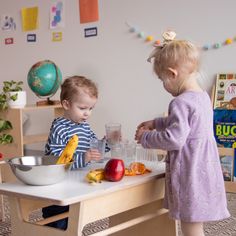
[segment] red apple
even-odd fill
[[[110,181],[117,182],[115,181],[120,181],[123,177],[125,172],[125,168],[123,160],[114,158],[112,159],[110,159],[106,164],[104,169],[105,179]]]

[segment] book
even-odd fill
[[[213,126],[214,134],[217,144],[218,147],[223,147],[232,148],[232,147],[236,148],[236,110],[218,109],[214,109],[214,115]]]
[[[236,181],[236,148],[234,148],[234,164],[233,162],[234,168],[233,181]]]
[[[223,177],[225,182],[226,181],[234,181],[234,169],[235,153],[235,149],[231,148],[220,148],[219,150],[219,154],[222,171]]]
[[[230,73],[232,74],[217,74],[215,86],[215,90],[214,95],[213,104],[214,110],[215,108],[222,109],[236,109],[236,74]]]

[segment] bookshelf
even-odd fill
[[[221,75],[225,75],[227,79],[227,77],[228,75],[231,76],[233,75],[235,78],[235,74],[226,74],[222,73],[223,74],[218,74],[216,79],[216,83],[213,85],[211,93],[211,98],[213,109],[215,109],[216,105],[216,103],[215,105],[217,98],[215,97],[219,95],[216,94],[216,91],[219,87],[217,83],[219,82],[219,78]],[[230,181],[225,181],[225,186],[226,192],[231,193],[236,193],[236,182]],[[234,159],[234,165],[236,164],[235,161],[236,157],[234,155],[234,148],[220,147],[218,148],[219,154],[219,155],[226,154],[232,153],[229,155],[233,155]],[[227,106],[226,109],[228,109]]]

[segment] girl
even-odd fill
[[[169,103],[168,116],[144,122],[137,127],[135,138],[144,148],[157,148],[164,149],[168,151],[166,162],[166,180],[165,207],[169,209],[169,213],[171,218],[181,221],[181,228],[184,236],[204,236],[203,222],[221,220],[230,216],[227,207],[226,197],[222,172],[217,148],[213,132],[213,115],[211,102],[207,92],[202,90],[197,81],[197,73],[199,65],[199,50],[195,45],[188,41],[182,40],[174,40],[175,32],[167,32],[163,34],[164,39],[164,43],[156,48],[149,59],[154,58],[154,71],[163,84],[165,90],[176,98]]]

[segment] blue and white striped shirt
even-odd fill
[[[53,120],[50,130],[50,132],[47,143],[45,146],[45,155],[49,155],[60,156],[70,138],[75,134],[77,134],[79,138],[79,143],[74,154],[73,159],[74,157],[74,162],[72,168],[73,169],[77,169],[83,167],[84,167],[89,163],[85,163],[85,155],[86,151],[90,148],[90,140],[93,139],[97,139],[95,133],[91,130],[90,126],[87,122],[83,122],[78,124],[73,122],[73,121],[66,119],[64,117],[60,117]]]

